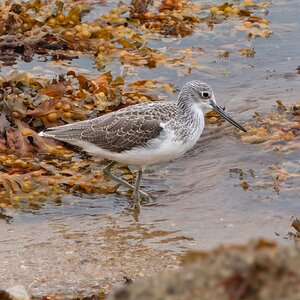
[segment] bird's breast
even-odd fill
[[[202,110],[195,108],[191,114],[179,116],[179,120],[173,120],[168,124],[166,124],[166,128],[174,132],[173,136],[175,140],[180,142],[184,144],[188,147],[193,147],[200,137],[204,128],[204,116]]]

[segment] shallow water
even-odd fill
[[[178,266],[178,255],[188,250],[195,249],[207,250],[222,243],[239,243],[258,237],[273,239],[281,243],[291,243],[283,237],[290,231],[291,217],[299,215],[300,207],[299,178],[289,179],[277,194],[272,184],[272,176],[269,167],[276,164],[293,168],[289,164],[299,165],[300,152],[282,153],[264,149],[262,145],[246,145],[240,140],[236,129],[224,122],[221,127],[208,125],[196,147],[177,161],[149,169],[143,179],[143,189],[152,193],[153,201],[144,204],[139,218],[132,212],[130,200],[122,193],[104,196],[63,196],[61,205],[48,204],[39,211],[12,211],[13,220],[10,224],[0,223],[0,280],[2,289],[17,284],[22,284],[33,294],[59,293],[70,294],[80,290],[94,291],[100,289],[110,290],[111,286],[124,282],[123,275],[134,279]],[[197,56],[200,67],[190,74],[182,70],[152,69],[140,68],[138,78],[160,78],[179,87],[187,81],[200,78],[213,85],[218,102],[242,125],[251,122],[254,112],[271,112],[275,105],[275,99],[281,99],[285,104],[299,101],[300,90],[299,79],[296,69],[300,61],[299,46],[300,25],[298,21],[300,10],[300,1],[274,1],[269,10],[270,29],[275,33],[268,39],[260,38],[248,43],[243,32],[238,36],[227,34],[228,23],[217,25],[213,31],[201,30],[181,42],[176,40],[153,41],[151,46],[163,49],[170,47],[179,53],[180,49],[194,45],[204,47],[209,54]],[[82,70],[89,70],[94,67],[90,58],[80,58],[71,63]],[[254,47],[256,52],[254,58],[246,58],[239,55],[237,50],[246,46]],[[216,58],[217,50],[226,49],[234,44],[235,51],[226,60]],[[33,67],[20,61],[14,68],[27,70]],[[230,169],[241,168],[245,174],[243,180],[239,180],[239,174]],[[249,189],[245,192],[239,184],[245,179],[249,184]],[[34,60],[33,64],[39,73],[43,63]],[[61,68],[54,64],[50,72],[57,72]],[[127,81],[135,81],[137,77],[131,76]],[[114,73],[118,72],[117,66],[113,66]],[[2,69],[2,74],[8,70]]]

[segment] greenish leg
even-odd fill
[[[138,172],[135,184],[133,193],[133,197],[135,201],[135,207],[138,209],[140,209],[140,190],[139,192],[140,183],[142,176],[142,172],[141,168]]]
[[[111,161],[108,166],[103,169],[103,173],[111,179],[116,182],[133,191],[134,193],[133,195],[134,199],[140,198],[141,197],[146,200],[150,200],[150,196],[146,193],[142,191],[139,190],[139,187],[142,174],[142,170],[139,170],[135,186],[132,185],[120,178],[112,174],[111,171],[112,167],[117,163],[115,161]]]

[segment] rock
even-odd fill
[[[4,292],[8,293],[9,296],[11,300],[30,300],[30,297],[24,287],[25,286],[20,285],[16,285],[14,286],[9,288]]]
[[[131,286],[122,288],[109,297],[109,300],[171,300],[188,299],[215,300],[223,299],[227,300],[274,300],[278,299],[291,300],[300,300],[300,245],[280,246],[274,243],[260,240],[241,246],[222,246],[210,252],[205,252],[191,253],[186,255],[183,260],[184,267],[178,271],[172,271],[160,274],[151,278],[135,283]]]

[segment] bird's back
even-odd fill
[[[145,146],[149,140],[157,137],[163,130],[162,124],[165,124],[177,117],[177,107],[174,102],[159,102],[143,103],[135,105],[92,119],[47,129],[40,135],[52,138],[78,146],[80,146],[80,141],[84,141],[112,152],[120,152],[131,149],[138,146]]]

